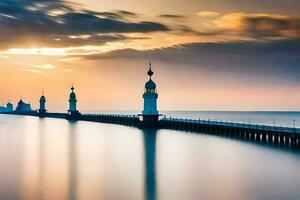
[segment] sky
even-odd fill
[[[44,91],[47,101],[47,109],[55,111],[67,110],[70,88],[73,83],[78,100],[78,108],[83,111],[96,110],[141,110],[143,103],[142,95],[147,78],[148,62],[152,63],[154,74],[153,79],[156,83],[159,95],[158,106],[160,110],[284,110],[300,111],[300,0],[212,0],[208,1],[196,0],[107,0],[1,0],[0,5],[0,104],[11,101],[15,104],[21,98],[37,108],[40,95]]]

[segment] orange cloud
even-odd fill
[[[250,14],[241,12],[231,13],[223,16],[215,20],[214,23],[218,28],[226,29],[230,31],[241,36],[246,36],[255,39],[266,39],[264,38],[273,39],[298,38],[300,38],[300,17],[294,16],[279,15],[275,14],[255,13]]]
[[[218,12],[210,11],[200,11],[202,12],[198,12],[197,15],[203,17],[214,17],[219,15],[219,13]]]
[[[221,28],[230,29],[238,30],[242,28],[243,24],[243,19],[245,16],[245,14],[243,13],[232,13],[225,15],[215,20],[214,23],[217,27]]]

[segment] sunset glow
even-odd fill
[[[57,110],[66,110],[68,90],[73,82],[78,94],[78,103],[82,110],[101,109],[125,109],[141,110],[141,95],[146,78],[147,63],[151,61],[155,72],[154,78],[157,82],[160,96],[158,105],[162,111],[172,109],[179,110],[268,110],[272,109],[283,110],[300,110],[299,84],[300,18],[297,8],[300,4],[291,0],[283,1],[274,1],[271,9],[261,1],[248,1],[236,2],[215,0],[205,1],[192,0],[187,3],[180,0],[156,0],[151,3],[144,1],[130,0],[122,1],[116,0],[110,1],[78,0],[66,1],[62,0],[44,1],[27,0],[23,3],[14,0],[10,3],[4,2],[0,4],[0,45],[0,70],[3,75],[0,84],[0,102],[4,103],[10,100],[15,103],[21,97],[36,105],[41,91],[45,91],[50,109]],[[283,93],[286,98],[281,98]]]
[[[0,200],[197,200],[246,200],[299,199],[300,195],[300,26],[300,0],[74,0],[0,0],[0,181]]]

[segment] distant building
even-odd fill
[[[0,106],[0,112],[6,112],[7,108],[4,106]]]
[[[9,102],[8,102],[6,106],[7,112],[13,112],[13,104]]]
[[[25,112],[32,111],[30,103],[26,103],[22,101],[24,100],[20,99],[17,105],[16,110],[18,112]]]
[[[13,104],[9,102],[5,105],[7,106],[0,106],[0,112],[13,112]]]

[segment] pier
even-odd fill
[[[265,143],[279,145],[285,145],[294,148],[300,148],[300,129],[288,127],[267,126],[265,125],[249,124],[233,122],[214,121],[208,120],[201,120],[172,118],[163,117],[159,122],[159,128],[164,129],[171,129],[192,132],[223,136],[234,138],[247,141],[252,141],[260,143]]]
[[[69,107],[66,113],[51,113],[46,110],[46,98],[43,93],[39,100],[40,106],[38,110],[32,110],[30,104],[23,102],[21,98],[16,109],[12,111],[12,105],[7,104],[10,111],[0,113],[1,114],[8,114],[33,116],[43,118],[56,118],[65,119],[71,121],[87,121],[99,123],[105,123],[116,124],[135,127],[145,129],[168,129],[179,130],[189,132],[207,134],[233,138],[247,141],[251,141],[259,143],[279,145],[293,148],[300,149],[300,129],[296,128],[271,126],[253,124],[247,123],[227,122],[197,119],[184,119],[168,117],[160,115],[157,108],[157,101],[158,95],[155,82],[152,79],[153,73],[150,62],[148,73],[149,79],[145,84],[143,97],[144,101],[144,107],[142,113],[138,115],[105,114],[96,114],[80,113],[77,107],[77,97],[75,93],[75,89],[72,84],[70,96],[69,97]]]
[[[42,117],[65,119],[67,120],[84,121],[122,125],[140,128],[157,129],[166,129],[177,130],[194,133],[206,134],[219,136],[223,136],[246,141],[250,141],[265,144],[270,144],[283,146],[300,149],[300,129],[289,127],[282,127],[261,125],[231,122],[227,122],[207,120],[202,120],[174,118],[165,116],[160,118],[156,126],[149,127],[148,125],[145,125],[140,116],[136,115],[103,114],[82,114],[75,119],[66,113],[45,113]],[[11,113],[0,113],[3,114],[8,114],[40,117],[39,112],[21,113],[13,112]]]

